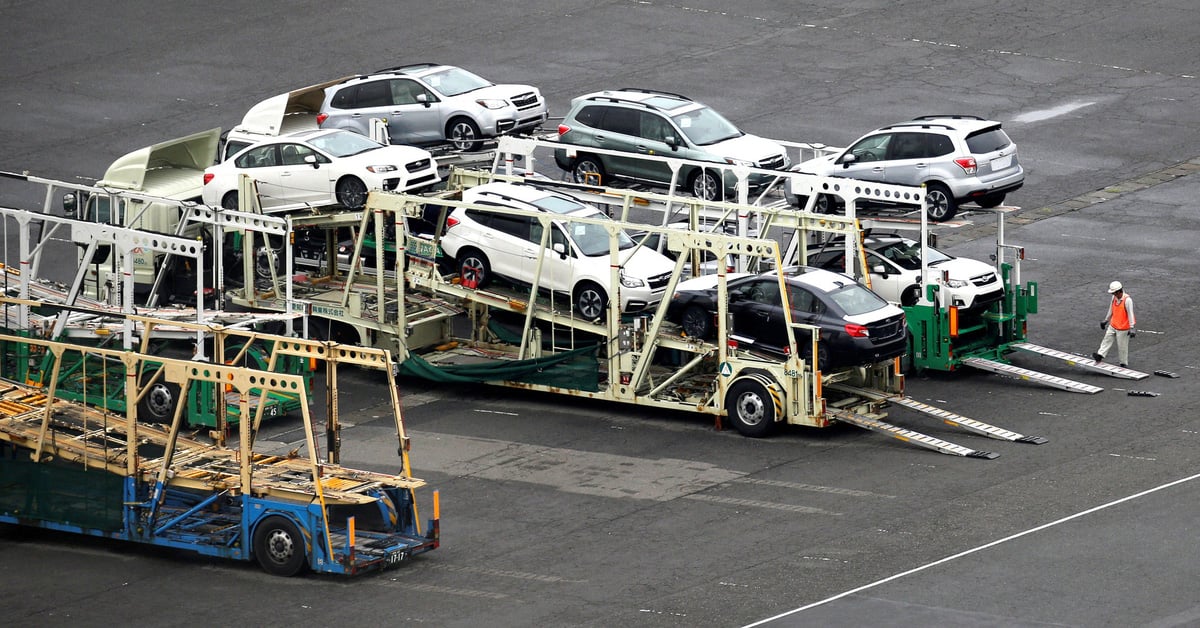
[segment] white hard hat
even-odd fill
[[[1123,287],[1120,281],[1112,281],[1109,285],[1108,292],[1111,294],[1116,292],[1122,290]]]

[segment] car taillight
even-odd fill
[[[961,167],[967,175],[975,175],[977,168],[977,164],[974,157],[965,157],[963,158],[955,158],[955,163]]]
[[[203,176],[203,184],[207,184],[212,181],[215,176],[214,174],[210,173],[205,173]]]
[[[558,127],[558,133],[560,137],[570,131],[570,127],[564,124],[560,124]]]
[[[848,335],[852,337],[869,337],[869,331],[867,327],[862,325],[851,323],[847,323],[845,326],[845,330]]]
[[[321,126],[325,120],[327,120],[330,114],[324,113],[319,113],[316,117],[317,126]]]
[[[449,228],[453,227],[460,223],[458,219],[452,217],[448,217],[446,221],[446,227]]]

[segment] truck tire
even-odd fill
[[[257,561],[266,572],[272,575],[291,577],[301,572],[306,563],[304,538],[295,524],[284,516],[273,515],[263,519],[256,527],[253,542],[254,555]]]
[[[160,378],[146,390],[138,403],[137,412],[139,421],[158,424],[169,424],[173,419],[176,408],[181,401],[181,388],[177,383],[165,381]],[[142,385],[144,388],[154,373],[145,373],[142,378]],[[186,416],[184,420],[186,426]]]
[[[737,380],[727,392],[725,404],[729,419],[737,431],[746,437],[759,438],[768,436],[774,430],[776,417],[776,405],[773,397],[767,387],[758,378],[748,377]]]

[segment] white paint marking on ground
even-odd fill
[[[551,575],[517,571],[458,565],[431,562],[426,566],[431,569],[457,572],[466,572],[498,577],[553,583],[566,583],[575,584],[586,583],[588,580],[573,580]]]
[[[1059,519],[958,553],[838,594],[827,598],[747,625],[742,628],[752,628],[826,604],[926,570],[982,551],[1034,533],[1039,532],[1111,507],[1200,478],[1200,474],[1195,474],[1190,476],[1166,483]]]
[[[1147,457],[1135,456],[1116,454],[1111,453],[1107,456],[1129,459],[1148,461],[1155,461],[1158,459]]]
[[[1036,122],[1058,117],[1085,107],[1095,104],[1095,101],[1076,101],[1046,109],[1033,111],[1018,115],[1011,119],[1014,122],[1021,123]]]
[[[817,514],[835,516],[842,516],[842,513],[835,512],[813,507],[745,499],[715,496],[704,494],[692,494],[682,496],[685,499],[740,506],[771,509],[809,514]]]
[[[484,413],[497,414],[509,416],[519,416],[519,414],[517,413],[501,411],[488,410],[484,409],[475,409],[474,412],[480,413]]]
[[[818,492],[860,497],[877,497],[894,500],[895,496],[858,490],[823,486],[773,480],[744,477],[733,480],[734,483],[738,483],[762,485],[806,491]]]

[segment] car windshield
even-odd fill
[[[606,228],[600,224],[572,222],[566,222],[564,228],[579,250],[581,254],[591,257],[609,254],[609,234]],[[624,250],[637,246],[634,241],[625,231],[617,231],[617,238],[618,249]],[[601,218],[603,214],[598,214],[589,218]]]
[[[493,85],[492,83],[468,71],[458,68],[448,68],[438,72],[426,75],[421,79],[431,87],[446,96],[455,96],[473,91]]]
[[[532,204],[549,212],[562,215],[571,214],[588,208],[588,207],[572,199],[556,196],[547,196],[530,202]]]
[[[346,157],[355,155],[380,148],[384,146],[365,136],[356,133],[345,131],[339,131],[310,139],[308,143],[314,147],[336,157]]]
[[[707,107],[701,108],[671,117],[672,119],[690,141],[696,145],[708,145],[743,135],[741,131],[717,112]]]
[[[881,297],[860,284],[854,283],[850,283],[829,293],[829,297],[844,311],[847,316],[853,316],[872,312],[887,306],[887,302]]]
[[[901,240],[874,249],[877,253],[890,260],[902,268],[909,270],[919,270],[921,266],[921,246],[919,242],[908,240]],[[932,247],[926,248],[927,261],[928,265],[934,265],[954,258]]]

